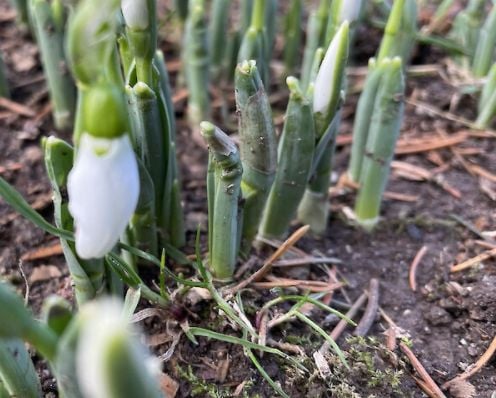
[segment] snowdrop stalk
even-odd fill
[[[127,109],[122,92],[119,88],[106,84],[100,84],[88,89],[82,109],[84,122],[73,168],[68,178],[69,209],[74,219],[75,225],[76,251],[82,259],[101,258],[113,248],[123,234],[137,205],[139,194],[139,179],[138,166],[128,134],[129,128]]]
[[[338,123],[340,116],[339,108],[343,99],[343,89],[345,69],[348,57],[349,37],[349,25],[346,20],[338,30],[325,55],[314,83],[313,102],[313,109],[315,122],[316,148],[312,167],[313,171],[304,197],[298,209],[298,217],[300,221],[309,225],[314,233],[322,234],[325,230],[327,224],[328,210],[327,200],[334,149]]]
[[[374,103],[376,95],[381,79],[383,72],[381,68],[384,68],[387,62],[382,62],[383,66],[378,69],[377,62],[375,58],[369,59],[368,72],[363,89],[358,102],[353,131],[353,143],[351,149],[350,161],[348,171],[348,176],[352,182],[358,183],[360,179],[360,175],[362,168],[362,162],[364,157],[366,142],[367,144],[368,133],[374,110]]]
[[[39,46],[43,68],[47,79],[53,110],[54,121],[57,128],[66,129],[72,127],[74,115],[76,98],[76,89],[68,69],[64,51],[64,30],[59,24],[49,1],[45,0],[30,0],[30,11],[36,38]]]
[[[6,76],[5,64],[4,63],[2,55],[0,53],[0,97],[4,97],[9,98],[10,96],[8,84]]]
[[[241,250],[243,254],[247,254],[257,233],[266,201],[275,177],[277,161],[277,143],[272,118],[272,113],[269,101],[256,66],[255,61],[247,61],[237,66],[235,79],[236,95],[236,105],[239,116],[240,154],[243,166],[242,191],[244,200],[242,239]]]
[[[251,23],[243,38],[238,55],[238,64],[250,60],[255,60],[262,81],[265,87],[268,87],[269,73],[269,45],[265,23],[266,23],[266,2],[269,0],[254,0]]]
[[[318,10],[311,13],[308,19],[307,28],[306,27],[307,36],[302,66],[301,79],[302,88],[304,91],[308,88],[310,81],[310,75],[315,55],[315,53],[319,47],[323,46],[326,32],[326,28],[330,4],[328,0],[321,0],[319,6]]]
[[[416,0],[395,0],[385,28],[385,31],[377,57],[378,62],[385,58],[401,57],[404,67],[408,65],[413,47],[416,41],[415,37],[417,33],[417,9]]]
[[[131,47],[133,51],[136,64],[136,72],[138,80],[151,86],[153,82],[152,65],[153,59],[155,55],[157,38],[156,17],[156,0],[123,0],[121,6],[126,26],[126,33]]]
[[[197,127],[199,123],[203,120],[209,119],[210,111],[210,105],[208,88],[209,78],[209,59],[207,39],[207,27],[205,19],[205,0],[190,0],[188,19],[186,20],[184,44],[184,51],[182,59],[184,64],[186,81],[189,93],[188,104],[188,116],[193,126]]]
[[[286,111],[284,127],[278,148],[278,166],[274,183],[271,189],[260,227],[259,235],[271,239],[278,239],[283,238],[290,224],[296,213],[297,208],[304,194],[312,163],[315,141],[313,113],[311,105],[299,86],[299,82],[293,77],[288,77],[287,82],[290,92],[290,98]]]
[[[492,67],[487,77],[487,81],[484,85],[479,102],[479,113],[478,117],[476,121],[476,126],[480,128],[486,128],[494,117],[496,117],[496,62]]]
[[[84,398],[131,398],[139,396],[153,398],[163,397],[158,382],[159,369],[157,360],[151,357],[137,339],[134,331],[124,314],[122,306],[119,302],[109,299],[98,302],[94,302],[82,308],[79,318],[79,334],[77,343],[75,360],[77,380],[79,387]]]
[[[496,4],[494,4],[485,22],[480,31],[473,61],[472,70],[475,77],[483,77],[487,75],[495,59],[496,37]]]
[[[288,75],[292,73],[296,65],[301,44],[302,38],[302,30],[301,26],[303,14],[303,7],[302,0],[291,0],[290,7],[288,13],[284,20],[284,36],[285,40],[284,53],[285,74]]]
[[[266,62],[269,66],[272,58],[273,50],[275,42],[276,33],[278,25],[277,21],[278,5],[278,0],[267,0],[265,10],[265,20],[264,24],[266,32],[266,42],[267,46],[266,53]]]
[[[185,21],[188,15],[189,7],[189,1],[187,0],[174,0],[174,3],[177,14],[178,15],[180,20],[183,22]]]
[[[360,186],[355,205],[355,212],[357,221],[365,230],[371,230],[378,221],[382,196],[386,186],[390,170],[390,164],[392,160],[397,139],[399,135],[404,106],[403,99],[405,86],[401,58],[397,57],[392,59],[385,58],[378,68],[382,71],[381,78],[374,102],[373,116],[368,134],[360,177]]]
[[[469,0],[468,4],[465,9],[458,13],[454,19],[450,36],[460,44],[469,55],[469,56],[458,57],[457,59],[460,63],[468,68],[473,61],[474,51],[477,47],[479,32],[483,22],[484,8],[486,5],[486,0]]]
[[[240,226],[239,217],[239,205],[241,197],[240,183],[243,171],[238,150],[232,140],[220,129],[208,122],[201,122],[201,133],[209,147],[209,166],[207,180],[208,199],[209,241],[209,265],[214,277],[222,280],[232,278],[238,254],[238,239]]]
[[[228,22],[229,10],[232,2],[229,0],[213,0],[211,7],[211,16],[208,30],[209,32],[209,42],[210,64],[212,75],[212,77],[217,78],[219,77],[222,70],[222,64],[224,59],[226,47],[225,42],[225,37],[228,26]]]

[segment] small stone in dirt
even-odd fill
[[[421,241],[423,237],[423,232],[414,224],[407,224],[406,226],[406,230],[410,238],[411,238],[416,241]]]
[[[440,326],[449,324],[452,322],[452,318],[448,312],[442,308],[437,306],[432,306],[424,315],[425,319],[433,326]]]

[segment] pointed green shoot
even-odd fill
[[[233,141],[221,130],[209,122],[202,122],[200,126],[202,135],[209,147],[210,154],[207,187],[208,191],[209,227],[209,265],[214,277],[223,280],[232,278],[237,258],[238,248],[238,231],[240,227],[238,217],[241,190],[240,186],[243,171],[238,151]]]
[[[486,76],[495,60],[496,36],[496,4],[494,4],[485,22],[480,31],[476,49],[475,50],[475,54],[473,60],[472,71],[475,77],[482,77]]]
[[[487,77],[487,80],[483,88],[481,96],[479,102],[479,114],[475,123],[477,127],[482,129],[487,128],[490,123],[492,119],[496,117],[496,62],[492,67]]]
[[[266,201],[275,177],[277,161],[277,146],[270,104],[254,61],[248,61],[238,65],[235,78],[236,96],[236,104],[239,116],[240,151],[243,168],[242,190],[245,201],[243,213],[242,252],[247,254],[257,233]]]
[[[362,167],[359,192],[355,204],[355,212],[357,221],[365,230],[370,230],[377,224],[383,194],[388,180],[390,169],[390,164],[393,158],[396,142],[399,135],[404,106],[403,99],[405,87],[401,58],[397,57],[388,62],[384,69],[374,104],[374,109],[367,141]]]
[[[411,55],[412,50],[416,42],[417,26],[417,9],[416,0],[395,0],[387,23],[377,58],[379,62],[385,58],[401,57],[404,66],[408,65]]]
[[[389,60],[382,61],[379,67],[375,58],[369,59],[368,72],[364,86],[358,102],[353,130],[353,142],[351,152],[350,163],[348,169],[348,177],[357,184],[359,182],[363,159],[368,136],[369,129],[374,109],[374,104],[376,95],[384,69],[389,62]]]
[[[309,176],[313,156],[315,140],[314,123],[311,105],[299,86],[299,82],[294,77],[288,77],[287,81],[290,91],[290,97],[286,112],[283,130],[278,149],[278,167],[274,183],[271,189],[258,234],[266,238],[273,239],[283,238],[286,233],[290,223],[294,217],[298,206],[303,196]]]

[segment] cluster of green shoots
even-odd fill
[[[171,309],[172,301],[164,280],[167,275],[183,294],[190,288],[206,288],[215,303],[243,337],[235,337],[196,327],[185,327],[183,331],[194,344],[198,335],[242,345],[253,364],[281,396],[287,396],[260,365],[255,350],[283,357],[302,372],[307,371],[297,359],[265,345],[245,314],[240,292],[230,288],[222,295],[214,284],[231,282],[239,259],[248,257],[257,238],[283,240],[296,220],[321,236],[327,229],[332,165],[347,87],[346,71],[358,23],[370,10],[362,0],[321,0],[317,9],[309,14],[304,49],[301,25],[306,8],[304,0],[291,0],[283,25],[284,71],[289,94],[282,133],[277,137],[268,94],[274,77],[271,69],[278,16],[276,0],[211,0],[209,14],[204,0],[175,1],[177,14],[184,28],[182,63],[189,96],[188,113],[193,129],[199,129],[209,149],[207,180],[208,214],[208,268],[203,263],[197,235],[195,263],[179,251],[186,243],[180,181],[176,156],[176,123],[165,56],[158,48],[156,0],[83,0],[69,6],[58,0],[17,0],[19,19],[29,26],[38,44],[52,102],[54,124],[61,130],[73,129],[73,145],[53,136],[44,139],[45,164],[53,192],[55,226],[47,222],[0,176],[0,196],[37,226],[60,238],[80,311],[75,313],[66,301],[54,297],[46,301],[41,322],[34,319],[17,295],[5,284],[0,285],[0,396],[38,397],[42,391],[23,341],[29,342],[47,360],[57,379],[60,394],[69,397],[162,397],[157,381],[158,366],[137,342],[129,322],[141,297],[160,307]],[[415,0],[395,0],[391,8],[384,2],[381,9],[387,16],[383,39],[375,57],[370,60],[365,84],[355,113],[352,150],[347,175],[359,187],[355,205],[356,224],[370,231],[379,221],[380,209],[402,120],[406,70],[417,38],[417,4]],[[495,6],[483,25],[481,21],[484,2],[473,0],[454,22],[453,40],[463,38],[461,63],[466,63],[477,77],[488,76],[482,95],[479,125],[486,126],[496,110],[494,52]],[[211,81],[234,84],[238,123],[239,145],[211,121],[209,86]],[[307,301],[320,309],[343,316],[320,301],[321,295],[283,295],[265,305],[263,310],[286,301],[296,302],[283,321],[298,318],[324,339],[344,359],[338,347],[324,330],[299,310]],[[160,269],[160,288],[157,292],[144,283],[138,269],[147,262]],[[174,274],[166,265],[166,257],[191,266],[199,281]],[[232,4],[239,5],[239,21],[230,21]],[[0,95],[9,95],[3,72],[0,76]],[[124,305],[105,296],[125,297]],[[301,65],[297,63],[299,53],[304,54]],[[226,37],[230,24],[236,27]]]

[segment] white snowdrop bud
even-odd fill
[[[127,26],[132,29],[139,30],[144,30],[148,28],[149,24],[149,12],[148,7],[147,0],[122,0],[121,6],[123,15]]]
[[[355,21],[359,18],[362,6],[363,0],[343,0],[341,7],[339,20],[342,21],[348,20],[351,23]]]
[[[78,255],[83,259],[100,258],[111,251],[123,233],[137,205],[140,190],[138,164],[129,139],[127,135],[114,138],[97,138],[85,132],[81,137],[74,166],[69,175],[68,180],[69,210],[74,219],[75,227],[76,250]]]
[[[349,26],[348,22],[344,21],[336,33],[327,50],[324,58],[320,67],[314,84],[313,107],[314,113],[319,113],[326,114],[331,104],[337,103],[341,90],[342,79],[341,77],[347,57],[347,53]]]

